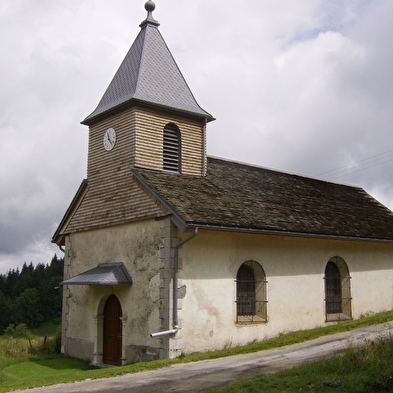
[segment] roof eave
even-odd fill
[[[121,112],[128,107],[135,106],[139,106],[147,108],[152,108],[160,110],[165,112],[178,113],[189,116],[199,119],[203,119],[207,122],[211,122],[217,119],[207,112],[205,114],[172,107],[141,100],[136,98],[132,98],[128,100],[95,115],[91,114],[84,119],[80,124],[89,126],[93,124],[98,122],[103,119]]]
[[[69,206],[64,215],[53,236],[50,242],[57,244],[59,247],[63,242],[64,236],[61,232],[72,213],[85,193],[87,189],[88,183],[86,178],[81,183],[78,189]]]
[[[132,278],[129,273],[123,262],[118,263],[106,263],[98,264],[98,266],[61,282],[59,285],[99,285],[103,286],[126,285],[132,285]],[[123,280],[119,281],[117,277],[115,277],[115,281],[112,277],[111,280],[107,281],[110,275],[115,273],[116,271],[120,271],[123,276]],[[105,269],[104,273],[99,271]],[[109,266],[110,270],[106,270]]]

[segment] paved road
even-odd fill
[[[181,393],[200,392],[215,387],[222,386],[241,379],[248,379],[257,375],[272,373],[282,369],[325,358],[341,351],[350,345],[357,345],[380,336],[393,334],[393,322],[323,337],[295,345],[248,354],[191,363],[174,365],[167,368],[152,371],[148,371],[111,378],[91,380],[69,384],[61,384],[43,388],[31,389],[17,392],[40,393],[121,392],[156,393]]]

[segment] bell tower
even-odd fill
[[[132,167],[199,176],[206,176],[206,123],[215,119],[211,115],[199,106],[158,29],[159,23],[152,17],[155,6],[154,1],[147,1],[145,5],[147,17],[140,25],[141,30],[116,73],[95,110],[81,122],[89,127],[88,180],[90,185],[97,181],[102,183],[117,171],[128,170]]]

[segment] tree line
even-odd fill
[[[34,267],[32,263],[28,264],[24,263],[22,269],[13,269],[4,275],[0,275],[0,335],[11,324],[26,324],[28,328],[32,328],[40,326],[43,322],[52,321],[61,316],[62,298],[62,289],[59,285],[63,278],[63,272],[64,258],[58,258],[56,253],[49,264],[38,264]]]

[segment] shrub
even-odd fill
[[[61,327],[60,325],[57,329],[56,334],[52,337],[45,336],[43,340],[36,345],[35,345],[31,347],[30,346],[29,353],[37,355],[56,355],[61,353]]]
[[[19,338],[22,337],[27,338],[29,334],[29,332],[26,323],[22,323],[17,325],[11,324],[5,329],[4,334],[11,337],[15,338]]]

